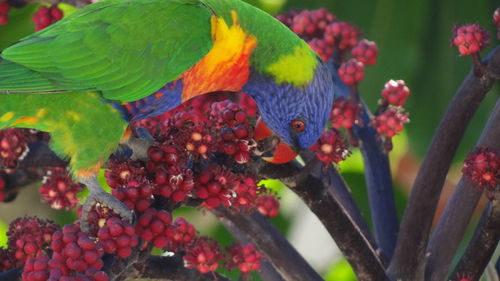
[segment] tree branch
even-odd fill
[[[459,182],[452,196],[431,237],[427,250],[429,256],[426,266],[426,280],[436,281],[440,281],[444,280],[448,272],[451,262],[462,239],[470,220],[482,194],[483,193],[472,184],[463,178]],[[500,149],[500,126],[500,99],[499,99],[490,117],[476,146],[485,146]]]
[[[473,280],[479,280],[490,260],[499,242],[500,236],[500,211],[499,200],[490,201],[483,214],[477,228],[464,254],[457,265],[451,277],[464,276]]]
[[[272,265],[270,262],[264,259],[261,263],[261,268],[260,266],[259,275],[263,281],[285,281]],[[228,220],[222,219],[221,222],[225,227],[233,236],[236,239],[241,243],[246,244],[251,243],[250,237],[243,231]],[[215,213],[218,218],[221,218],[222,213]]]
[[[367,187],[368,197],[376,241],[382,252],[389,260],[394,251],[397,236],[399,229],[399,224],[395,205],[390,165],[387,153],[384,152],[383,146],[379,138],[377,138],[377,132],[372,126],[368,126],[371,121],[371,114],[364,102],[360,100],[361,109],[359,113],[363,126],[355,125],[353,131],[360,144],[359,147],[362,153],[365,172],[365,180]],[[336,69],[330,63],[330,69],[333,75],[335,91],[339,96],[346,97],[350,97],[351,88],[344,84],[339,77]]]
[[[272,264],[285,281],[301,281],[305,280],[312,281],[319,281],[323,280],[293,247],[289,243],[267,218],[256,212],[250,215],[245,215],[235,214],[225,208],[220,208],[213,211],[218,216],[220,221],[231,228],[236,228],[246,233],[250,239],[260,250]]]
[[[493,86],[495,79],[490,76],[475,77],[472,70],[462,84],[449,106],[433,138],[414,183],[406,211],[402,222],[394,256],[388,270],[390,277],[394,280],[423,280],[424,276],[425,251],[433,218],[447,172],[469,122],[486,94]],[[500,73],[500,46],[493,50],[485,61],[487,72]]]
[[[320,220],[329,232],[356,273],[359,281],[370,280],[387,280],[382,262],[378,254],[372,238],[358,208],[354,202],[345,183],[333,166],[328,167],[323,172],[320,165],[313,168],[311,174],[298,181],[296,176],[289,175],[300,175],[302,167],[295,162],[282,165],[264,164],[259,170],[259,174],[271,178],[280,179],[304,201]],[[306,154],[304,158],[309,160],[312,154]]]

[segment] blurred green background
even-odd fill
[[[449,102],[463,79],[470,70],[471,62],[469,57],[459,57],[456,49],[450,45],[451,31],[455,24],[479,23],[490,32],[492,47],[497,45],[496,33],[491,17],[499,2],[492,0],[475,1],[465,0],[420,0],[406,1],[392,0],[352,1],[328,0],[247,0],[252,4],[272,13],[294,9],[313,9],[325,7],[335,14],[339,20],[351,22],[362,30],[365,38],[376,42],[379,48],[378,64],[366,68],[365,78],[360,85],[360,93],[374,112],[383,84],[390,79],[404,79],[412,92],[406,107],[410,115],[411,122],[403,134],[395,138],[395,151],[390,155],[394,173],[398,211],[401,216],[414,173]],[[272,181],[269,185],[282,196],[282,214],[274,221],[289,237],[292,242],[328,280],[345,281],[356,280],[349,266],[333,247],[328,249],[331,255],[319,258],[321,249],[315,253],[314,246],[303,242],[304,238],[324,231],[317,221],[306,234],[301,223],[315,220],[314,216],[306,215],[306,209],[299,199],[277,183]],[[19,199],[10,204],[0,204],[0,246],[5,245],[5,227],[12,219],[25,213],[51,218],[60,223],[67,223],[75,218],[73,213],[52,211],[40,203],[35,187],[22,191]],[[480,107],[469,128],[461,145],[449,178],[451,188],[460,175],[459,168],[466,152],[473,147],[494,104],[499,95],[498,83]],[[7,46],[16,40],[33,32],[31,16],[36,10],[36,4],[20,9],[13,9],[10,14],[11,19],[8,25],[0,27],[0,48]],[[348,182],[366,217],[369,217],[360,153],[356,152],[339,167]],[[227,245],[230,235],[210,216],[201,216],[197,210],[183,209],[176,214],[186,216],[202,233],[212,235]],[[333,244],[327,234],[317,242]],[[71,7],[61,5],[65,12],[71,12]],[[481,53],[484,57],[491,47]],[[445,191],[444,202],[449,191]]]

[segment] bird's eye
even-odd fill
[[[291,125],[292,129],[296,131],[297,132],[302,132],[305,128],[305,123],[303,121],[299,120],[295,120],[291,122]]]

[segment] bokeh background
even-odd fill
[[[391,154],[391,163],[395,185],[395,194],[400,218],[404,210],[405,202],[418,167],[442,115],[460,83],[470,70],[471,62],[469,57],[459,57],[456,49],[449,44],[454,24],[479,23],[490,32],[491,47],[482,52],[483,56],[497,44],[496,33],[491,17],[500,2],[492,0],[414,0],[410,1],[390,0],[352,0],[348,1],[332,0],[247,0],[252,4],[274,14],[291,9],[312,9],[326,7],[342,21],[348,21],[360,28],[366,38],[377,43],[379,49],[378,64],[366,68],[365,78],[360,85],[361,95],[372,110],[376,109],[378,98],[385,82],[391,79],[404,79],[412,92],[406,106],[411,120],[404,132],[395,138],[395,149]],[[273,220],[306,258],[328,280],[345,281],[356,280],[349,266],[342,257],[332,240],[319,222],[296,196],[278,182],[270,181],[266,184],[279,193],[282,199],[281,215]],[[17,217],[27,214],[52,219],[61,224],[72,222],[76,217],[74,212],[54,211],[40,201],[37,191],[39,184],[23,190],[14,203],[0,204],[0,246],[5,246],[6,240],[5,233],[8,223]],[[438,216],[460,176],[460,167],[466,152],[473,147],[500,93],[498,83],[482,104],[467,131],[448,177],[438,210]],[[11,9],[9,24],[0,27],[0,48],[2,49],[18,39],[33,32],[34,28],[31,18],[38,5],[30,5],[20,9]],[[369,221],[370,217],[365,189],[362,160],[355,148],[353,155],[338,166]],[[230,236],[212,216],[192,209],[183,209],[174,214],[184,216],[204,234],[213,236],[225,245],[232,241]],[[66,13],[72,12],[72,8],[65,5],[59,5]],[[473,220],[470,228],[476,224]]]

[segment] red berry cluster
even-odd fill
[[[228,207],[230,206],[233,192],[232,189],[235,184],[235,175],[219,166],[212,165],[200,173],[196,180],[196,193],[197,197],[203,199],[204,201],[202,205],[210,210],[221,205]]]
[[[44,201],[45,201],[53,208],[58,210],[63,209],[67,210],[75,208],[78,202],[77,194],[83,189],[83,185],[72,180],[66,168],[57,168],[51,168],[47,171],[46,176],[42,179],[43,184],[39,191]]]
[[[232,188],[234,192],[234,197],[231,201],[231,209],[235,210],[239,213],[247,213],[254,210],[256,206],[258,196],[261,188],[257,184],[254,178],[250,176],[242,175],[238,175],[235,182],[235,186]]]
[[[189,223],[183,218],[179,217],[174,221],[173,226],[174,231],[172,236],[172,240],[174,243],[172,249],[175,250],[180,247],[184,248],[192,243],[196,237],[196,231],[193,225]]]
[[[500,184],[500,151],[487,147],[477,147],[469,153],[466,158],[462,170],[464,177],[475,184],[480,189],[486,188],[487,191],[493,192]]]
[[[152,241],[153,245],[158,248],[163,248],[169,245],[170,240],[171,241],[174,234],[174,230],[172,226],[171,227],[172,218],[169,212],[165,210],[158,210],[153,208],[149,208],[143,213],[138,217],[138,222],[136,225],[136,232],[140,237],[140,238],[146,242]]]
[[[229,269],[238,268],[243,274],[247,274],[253,271],[259,270],[263,257],[261,253],[255,249],[255,246],[251,244],[246,245],[242,245],[238,243],[227,247],[227,251],[229,255],[228,261],[226,265]]]
[[[39,8],[37,12],[33,15],[33,21],[35,24],[35,31],[37,31],[41,30],[50,25],[62,19],[63,17],[63,13],[61,9],[59,9],[57,5],[53,5],[51,6],[43,6]]]
[[[274,217],[278,215],[279,211],[280,204],[278,199],[275,195],[271,194],[266,194],[268,195],[262,195],[257,198],[257,203],[256,201],[257,209],[262,215],[269,217]]]
[[[216,241],[210,238],[205,237],[201,237],[194,241],[194,243],[186,250],[186,254],[183,258],[185,263],[185,268],[196,268],[200,272],[204,274],[206,273],[215,271],[218,267],[220,262],[224,257],[220,247]]]
[[[11,7],[7,2],[7,0],[0,0],[0,25],[4,25],[8,23],[9,17],[8,19],[8,14]]]
[[[457,46],[459,52],[461,56],[467,55],[474,54],[480,51],[484,48],[489,44],[489,35],[486,30],[482,28],[479,24],[468,24],[470,25],[455,26],[453,30],[454,36],[452,40],[453,45]]]
[[[132,253],[132,248],[136,247],[139,242],[139,238],[135,231],[134,226],[127,222],[122,220],[117,217],[112,217],[106,220],[105,225],[100,228],[98,232],[97,236],[100,242],[103,246],[104,251],[108,254],[117,254],[121,258],[125,258],[129,257]]]
[[[258,107],[256,103],[253,99],[253,98],[246,94],[242,93],[240,93],[239,98],[239,102],[238,104],[242,110],[244,110],[247,116],[250,117],[256,117],[258,114]]]
[[[0,131],[0,161],[4,166],[13,168],[17,166],[17,162],[23,159],[27,155],[28,151],[28,144],[31,140],[31,135],[30,130],[26,129],[6,129]]]
[[[153,193],[155,186],[148,177],[145,167],[144,168],[140,162],[129,160],[125,162],[116,161],[109,161],[108,166],[108,170],[104,173],[108,184],[112,189],[112,194],[124,203],[130,210],[143,211],[150,207],[153,202]]]
[[[366,40],[367,39],[363,39],[351,50],[351,54],[353,58],[366,65],[373,65],[377,63],[378,48],[375,42]]]
[[[326,27],[324,34],[324,39],[330,46],[335,46],[341,51],[347,50],[352,48],[357,45],[359,36],[360,38],[360,33],[358,29],[347,22],[334,22]]]
[[[385,111],[378,115],[373,117],[372,124],[380,135],[382,135],[390,139],[403,130],[405,124],[409,122],[408,115],[404,110],[400,107],[389,106]]]
[[[109,279],[106,273],[102,270],[104,263],[101,257],[105,252],[100,242],[97,242],[85,233],[81,231],[79,225],[76,224],[64,225],[62,230],[56,231],[52,236],[51,250],[53,251],[52,256],[48,262],[49,277],[48,281],[65,280],[75,280],[106,281]]]
[[[326,163],[333,162],[337,163],[344,160],[350,153],[347,148],[348,146],[340,132],[333,128],[331,128],[327,131],[324,131],[318,141],[311,148],[312,151],[316,152],[316,155],[319,160]]]
[[[279,20],[289,27],[296,33],[301,36],[309,38],[317,37],[321,36],[324,32],[326,27],[330,24],[336,21],[336,17],[325,8],[321,8],[321,9],[309,11],[305,10],[298,13],[296,12],[292,12],[288,14],[284,14],[277,16],[278,21]]]
[[[8,249],[0,247],[0,272],[2,272],[15,268],[17,264],[17,262],[14,256],[14,252],[10,249]]]
[[[410,91],[403,80],[394,80],[390,79],[384,86],[384,88],[381,93],[385,103],[390,104],[396,106],[403,106],[410,94]]]
[[[359,110],[359,105],[351,100],[352,99],[346,98],[341,97],[334,100],[333,106],[329,120],[334,128],[338,129],[342,128],[351,129],[354,125],[359,123],[359,118],[358,114]]]
[[[341,79],[345,84],[350,85],[355,85],[361,81],[364,77],[364,64],[360,62],[353,58],[341,64],[340,68],[338,69],[338,73]]]
[[[34,257],[40,252],[48,249],[51,242],[51,236],[59,227],[49,220],[44,220],[34,217],[21,217],[11,222],[7,233],[9,249],[11,249],[14,253],[15,257],[19,263],[24,263],[28,256]]]
[[[250,125],[248,121],[248,116],[242,107],[228,100],[212,103],[210,117],[216,128],[220,129],[220,135],[221,139],[218,143],[218,151],[232,156],[235,161],[241,164],[247,163],[250,159],[250,154],[256,146],[256,142],[252,139],[253,135],[253,126]]]

